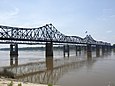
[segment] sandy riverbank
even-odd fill
[[[17,82],[16,80],[2,77],[0,79],[0,86],[8,86],[9,82],[10,84],[12,80],[13,84],[13,86],[19,86],[17,85],[21,83],[22,86],[47,86],[49,85],[39,84],[35,84],[27,82]],[[52,85],[55,86],[60,86],[58,85]]]

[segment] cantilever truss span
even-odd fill
[[[14,42],[19,43],[19,42],[21,43],[26,42],[27,44],[31,43],[46,42],[63,43],[67,43],[78,44],[86,44],[101,45],[111,45],[110,43],[99,41],[94,40],[90,35],[88,35],[84,38],[83,38],[76,36],[69,36],[65,35],[60,32],[51,24],[45,24],[47,25],[37,28],[20,28],[14,27],[4,26],[0,26],[0,41],[1,39],[3,43],[12,43]]]

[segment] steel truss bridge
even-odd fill
[[[107,45],[107,46],[111,45],[110,43],[99,41],[94,40],[91,36],[92,35],[88,35],[84,38],[83,38],[76,36],[69,36],[65,35],[60,32],[51,24],[45,24],[47,25],[37,28],[22,28],[14,27],[4,26],[0,26],[0,43],[10,43],[25,44],[36,44],[48,42],[59,43],[64,43],[79,44],[84,44],[99,45]]]

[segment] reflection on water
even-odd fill
[[[34,74],[29,74],[25,76],[18,77],[16,78],[20,81],[25,81],[26,83],[26,81],[34,83],[42,83],[47,84],[51,83],[52,84],[56,84],[59,79],[65,74],[68,72],[73,70],[77,68],[78,69],[84,66],[84,64],[88,61],[84,60],[79,60],[74,57],[73,57],[70,59],[66,58],[68,59],[65,58],[65,59],[54,60],[53,62],[53,58],[49,57],[51,58],[46,59],[46,69],[42,71],[33,73]]]
[[[61,77],[59,81],[57,83],[61,84],[61,86],[115,86],[115,71],[114,67],[115,63],[115,53],[111,52],[107,52],[103,55],[101,55],[100,59],[99,57],[97,58],[92,58],[92,60],[88,60],[84,67],[82,67],[78,72],[78,69],[76,69],[71,72],[70,71],[68,75],[67,73],[64,77]]]
[[[47,70],[53,70],[53,57],[47,57],[46,60],[46,66]]]
[[[10,62],[11,66],[6,68],[7,71],[12,71],[14,75],[14,77],[18,80],[16,81],[30,82],[35,83],[39,83],[50,84],[48,83],[55,84],[59,84],[62,86],[108,86],[108,82],[109,83],[113,84],[110,86],[114,86],[115,84],[115,71],[114,67],[115,63],[115,51],[112,52],[108,51],[110,52],[101,53],[98,57],[97,59],[96,55],[97,56],[95,52],[92,52],[92,59],[90,56],[87,60],[86,56],[87,57],[86,53],[82,52],[81,53],[81,54],[77,56],[73,56],[57,59],[52,58],[54,57],[47,57],[45,61],[46,62],[35,62],[26,64],[18,65],[18,60],[17,62],[18,57],[10,57]]]

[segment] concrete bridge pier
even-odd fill
[[[10,56],[18,56],[18,44],[10,44]]]
[[[81,55],[81,52],[82,48],[83,47],[79,46],[78,45],[79,55]]]
[[[86,51],[87,51],[87,46],[83,46],[83,50]]]
[[[106,45],[106,52],[109,52],[109,47],[110,46]]]
[[[77,51],[78,53],[78,46],[77,45],[75,46],[76,50],[76,57],[78,55]]]
[[[108,50],[111,51],[112,47],[110,46],[108,46]]]
[[[104,44],[105,52],[107,51],[107,46],[105,45]]]
[[[49,57],[51,58],[46,58],[46,66],[47,70],[53,70],[53,57]]]
[[[46,42],[46,55],[45,53],[46,57],[47,58],[53,58],[53,43],[51,42]]]
[[[96,51],[96,48],[93,44],[92,49],[92,51]]]
[[[64,45],[63,49],[64,57],[66,56],[66,52],[69,58],[69,45]]]
[[[92,58],[92,51],[91,44],[87,44],[87,57],[88,59]]]
[[[111,50],[111,46],[107,45],[107,52],[110,52]]]
[[[10,66],[18,66],[18,56],[10,56]]]
[[[105,52],[105,45],[102,45],[102,54],[106,53]]]
[[[107,47],[107,52],[111,51],[110,50],[110,47],[108,45]]]
[[[100,55],[100,46],[98,45],[96,45],[96,57],[99,57]]]
[[[82,49],[84,53],[85,55],[87,51],[87,46],[85,44],[82,48]]]

